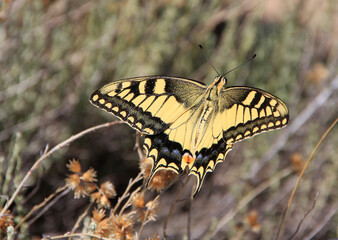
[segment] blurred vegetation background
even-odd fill
[[[38,158],[47,145],[51,147],[79,132],[92,126],[114,120],[112,116],[92,106],[88,100],[91,93],[100,86],[117,79],[147,75],[167,75],[191,78],[210,84],[216,75],[199,49],[198,44],[203,45],[216,69],[223,74],[257,53],[255,60],[227,75],[229,86],[246,85],[264,89],[285,100],[290,112],[290,123],[287,128],[258,136],[235,145],[224,163],[218,165],[214,173],[208,175],[199,194],[192,204],[191,223],[191,239],[272,239],[276,233],[284,210],[300,169],[323,133],[338,116],[338,2],[334,0],[315,1],[293,0],[230,0],[190,1],[184,0],[136,1],[30,0],[1,0],[0,9],[0,194],[10,197],[24,175]],[[139,173],[137,152],[133,149],[136,132],[126,125],[118,125],[97,131],[83,137],[49,157],[31,177],[11,208],[17,222],[30,209],[63,184],[67,173],[66,164],[70,158],[78,158],[85,167],[93,166],[98,172],[100,181],[111,180],[116,186],[118,194],[122,194],[130,178],[134,178]],[[338,179],[338,137],[336,126],[322,144],[306,171],[287,215],[282,240],[292,235],[305,214],[312,206],[318,193],[316,206],[302,224],[295,239],[328,239],[337,237]],[[77,218],[88,205],[88,199],[74,199],[71,192],[57,202],[33,223],[20,227],[20,238],[64,233],[70,230]],[[142,237],[149,237],[158,232],[161,237],[163,222],[182,184],[177,183],[161,195],[157,221],[146,224]],[[182,239],[187,233],[187,201],[180,201],[169,221],[167,233],[175,239]],[[258,193],[239,209],[238,204],[252,193]],[[270,181],[264,191],[258,191],[258,187]]]

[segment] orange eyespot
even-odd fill
[[[182,158],[182,160],[188,164],[190,164],[194,162],[194,158],[190,155],[191,154],[185,153]]]

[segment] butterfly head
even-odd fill
[[[222,89],[224,85],[225,86],[227,83],[227,78],[223,75],[218,76],[216,77],[213,85],[217,87],[218,94]]]
[[[223,75],[218,77],[222,83],[223,85],[223,86],[227,84],[227,78]]]

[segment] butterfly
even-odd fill
[[[225,87],[227,80],[224,76],[217,76],[211,85],[207,85],[194,80],[184,78],[164,76],[145,76],[120,80],[112,82],[95,91],[89,99],[92,104],[114,115],[145,136],[143,147],[146,151],[147,157],[152,159],[153,164],[148,183],[159,170],[171,170],[178,174],[188,171],[189,175],[193,175],[197,178],[194,196],[199,192],[206,174],[213,171],[218,163],[222,162],[235,143],[263,132],[279,129],[287,125],[289,116],[287,107],[281,99],[267,92],[257,88],[241,86]]]

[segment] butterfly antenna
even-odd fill
[[[200,43],[199,46],[201,49],[206,59],[210,66],[214,69],[218,76],[220,76],[219,72],[216,70],[216,69],[211,63],[206,53],[205,52],[205,51],[202,45]]]
[[[245,64],[246,64],[251,61],[256,57],[256,54],[252,54],[254,55],[249,59],[248,59],[243,63],[236,67],[230,70],[224,74],[222,75],[224,76],[233,71],[239,68]]]

